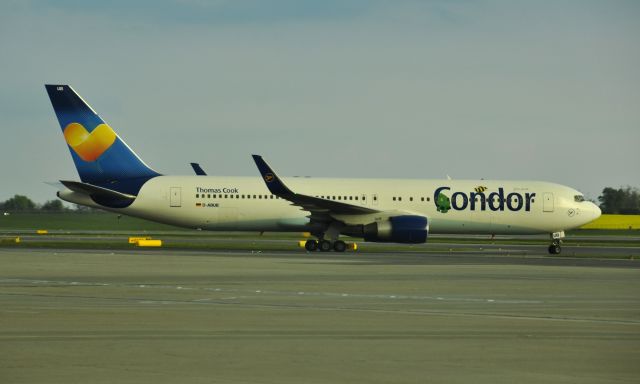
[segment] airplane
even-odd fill
[[[555,183],[536,181],[480,180],[357,179],[280,177],[260,155],[252,155],[261,177],[234,177],[206,176],[198,165],[195,176],[166,176],[150,168],[101,117],[68,85],[47,85],[46,88],[81,181],[60,180],[64,187],[56,195],[64,201],[181,227],[211,231],[308,232],[314,236],[303,243],[307,251],[344,252],[349,246],[340,236],[362,237],[363,241],[414,244],[425,243],[431,234],[466,234],[511,235],[549,234],[551,242],[548,248],[549,254],[559,254],[566,230],[579,227],[598,218],[601,210],[575,189]]]

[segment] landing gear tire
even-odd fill
[[[561,248],[560,244],[554,243],[555,244],[551,244],[548,249],[549,254],[556,255],[561,253]]]
[[[316,251],[318,248],[318,242],[315,240],[307,240],[305,244],[305,249],[310,252]]]
[[[334,241],[333,248],[335,252],[343,252],[346,250],[347,246],[345,242],[340,240],[339,240],[335,242]]]
[[[332,243],[328,240],[321,240],[318,244],[318,249],[322,252],[326,252],[331,251],[332,247]]]

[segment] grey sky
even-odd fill
[[[78,1],[5,1],[0,4],[0,108],[2,136],[0,143],[0,201],[20,192],[41,202],[54,197],[55,190],[42,182],[78,178],[43,86],[44,82],[71,84],[151,167],[165,174],[192,174],[188,162],[198,161],[210,175],[258,175],[250,155],[260,152],[281,174],[344,177],[462,178],[532,179],[559,182],[581,190],[594,199],[605,186],[640,185],[640,1],[535,1],[293,1],[207,1],[203,0],[86,2]]]

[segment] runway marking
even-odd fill
[[[300,295],[321,297],[344,298],[350,302],[354,299],[376,299],[424,301],[441,301],[498,304],[538,304],[547,302],[539,300],[506,300],[490,298],[481,298],[405,295],[389,294],[365,294],[299,291],[273,291],[211,287],[185,287],[181,285],[172,285],[160,284],[154,285],[134,283],[114,284],[108,284],[100,282],[82,282],[50,280],[16,279],[0,279],[0,283],[11,284],[32,284],[38,286],[52,286],[59,287],[69,286],[78,287],[107,286],[117,288],[165,289],[185,289],[196,292],[201,291],[224,293],[232,295],[219,298],[193,299],[157,299],[126,297],[111,297],[80,295],[53,295],[33,293],[0,293],[0,296],[13,296],[59,298],[70,298],[94,300],[107,300],[129,302],[135,302],[141,304],[163,304],[235,305],[244,307],[267,308],[308,309],[321,311],[330,310],[360,312],[397,313],[419,315],[442,316],[483,317],[531,320],[598,323],[611,324],[640,325],[640,321],[627,320],[576,318],[562,316],[546,315],[537,316],[512,314],[418,309],[385,309],[366,307],[334,306],[324,306],[301,304],[236,302],[230,301],[244,299],[249,300],[257,294],[261,296],[296,296]],[[368,303],[369,306],[377,303]]]
[[[364,299],[394,299],[420,301],[429,301],[433,300],[444,301],[473,302],[482,302],[502,304],[540,304],[545,302],[541,300],[528,300],[506,299],[459,297],[452,297],[421,295],[376,294],[357,294],[353,293],[317,292],[275,291],[267,290],[202,287],[189,287],[159,284],[155,285],[148,285],[136,283],[110,284],[98,282],[83,282],[85,283],[51,280],[8,279],[0,279],[0,283],[21,283],[50,285],[61,286],[69,285],[78,286],[104,286],[153,289],[168,289],[198,291],[199,290],[229,293],[252,294],[250,293],[277,296],[290,296],[301,295],[327,297],[338,297]]]
[[[298,304],[265,304],[222,301],[223,300],[235,300],[243,297],[233,297],[223,298],[218,301],[213,300],[204,302],[195,300],[163,299],[153,300],[138,298],[116,297],[85,296],[81,295],[58,295],[15,293],[0,293],[0,296],[11,296],[57,298],[63,298],[131,302],[149,304],[161,304],[165,305],[174,304],[221,305],[231,305],[246,308],[291,309],[300,309],[322,311],[354,312],[400,314],[428,316],[470,317],[504,319],[535,321],[568,322],[640,326],[640,321],[630,320],[597,319],[569,317],[565,316],[542,315],[538,316],[511,314],[456,311],[413,309],[386,309],[362,307],[330,306],[321,306]]]
[[[36,314],[41,313],[37,311],[19,310],[2,310],[0,312],[5,313],[11,313],[30,314]]]

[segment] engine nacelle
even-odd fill
[[[403,215],[401,216],[393,216],[384,221],[376,222],[364,225],[364,240],[374,242],[418,243],[426,243],[429,229],[427,217],[415,215]]]

